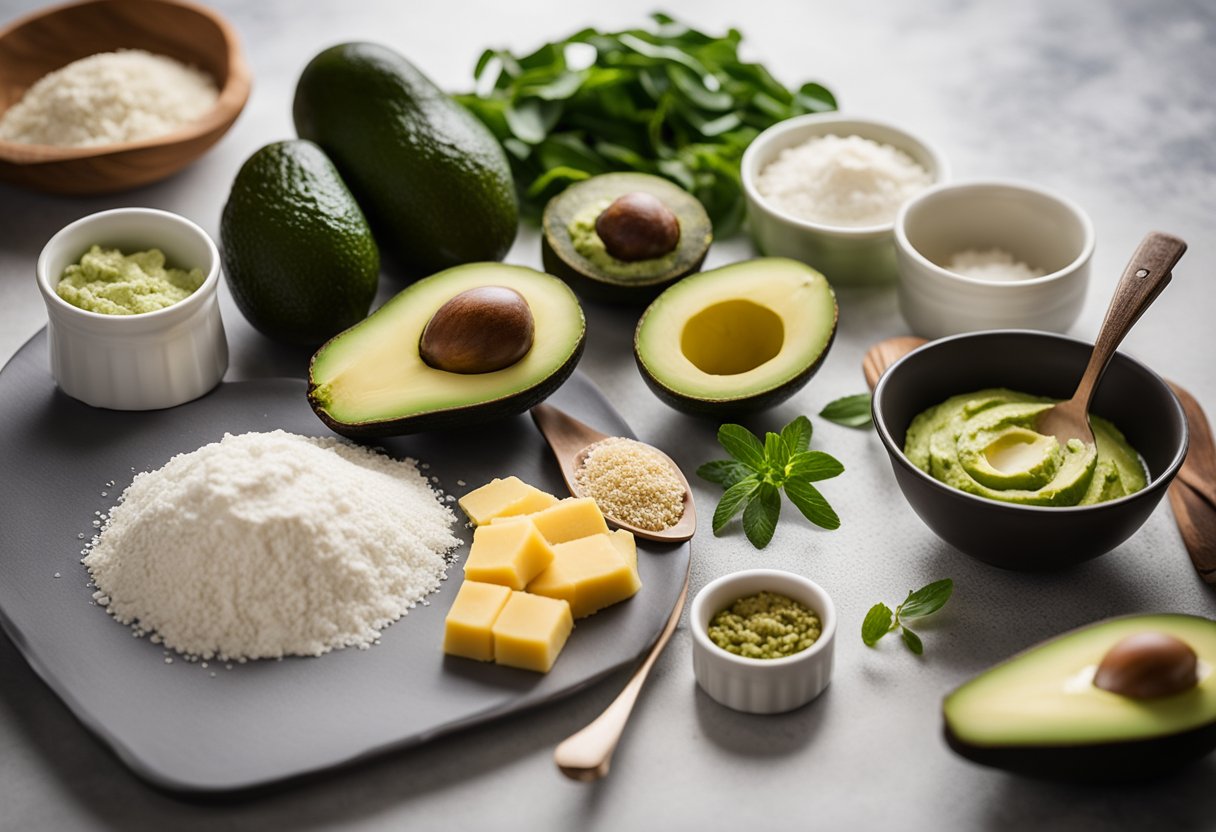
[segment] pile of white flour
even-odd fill
[[[236,435],[173,458],[159,470],[136,475],[83,560],[99,589],[94,596],[119,621],[158,635],[167,647],[200,658],[264,658],[288,655],[319,655],[339,647],[370,645],[380,631],[438,587],[446,571],[445,554],[460,543],[451,532],[455,519],[411,460],[402,461],[334,439],[311,438],[276,431]]]

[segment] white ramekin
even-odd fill
[[[902,150],[929,172],[935,184],[949,178],[945,158],[928,142],[899,127],[882,121],[833,113],[800,116],[782,121],[764,131],[751,142],[742,159],[741,175],[748,206],[748,223],[755,245],[764,255],[789,257],[806,263],[823,273],[830,283],[836,286],[891,283],[897,275],[893,241],[893,221],[877,225],[856,227],[834,226],[806,220],[788,214],[765,201],[756,188],[756,180],[760,173],[782,150],[801,144],[814,137],[828,135],[848,136],[855,135]]]
[[[36,266],[37,283],[48,312],[48,335],[52,375],[64,393],[92,406],[121,410],[151,410],[176,406],[207,393],[219,382],[227,368],[228,351],[217,298],[221,262],[214,241],[196,224],[176,214],[148,208],[121,208],[93,214],[71,223],[51,238],[41,253]],[[125,253],[159,247],[172,267],[203,269],[206,277],[202,285],[187,298],[165,309],[136,315],[109,315],[86,311],[65,302],[55,291],[66,267],[79,261],[92,245],[121,249]]]
[[[836,616],[834,606],[827,592],[814,582],[785,570],[755,569],[733,573],[714,580],[701,590],[693,601],[690,614],[690,626],[693,636],[693,661],[695,678],[704,691],[717,702],[736,710],[750,713],[769,714],[790,711],[815,699],[828,685],[832,671]],[[761,591],[779,593],[805,605],[818,614],[822,627],[820,638],[810,647],[793,655],[776,659],[755,659],[738,656],[720,648],[711,641],[707,632],[711,618],[736,600]]]
[[[1076,320],[1085,301],[1095,234],[1089,217],[1076,203],[1054,192],[1025,183],[999,180],[946,184],[933,187],[907,201],[896,218],[895,237],[900,276],[898,294],[902,314],[916,335],[932,339],[961,333],[994,329],[1032,329],[1065,333]],[[1048,271],[1042,278],[1003,282],[976,279],[951,272],[942,266],[961,250],[996,248],[1009,252],[1015,259]]]

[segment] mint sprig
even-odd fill
[[[862,428],[872,424],[872,414],[871,405],[872,397],[870,393],[861,393],[840,398],[831,402],[823,408],[819,415],[823,418],[834,423],[847,427]]]
[[[916,655],[923,655],[923,644],[919,636],[904,624],[907,619],[924,617],[939,611],[946,603],[953,593],[953,581],[947,578],[929,584],[915,591],[910,591],[906,599],[893,611],[884,603],[877,603],[868,612],[862,624],[862,639],[866,645],[872,647],[885,635],[896,630],[900,630],[902,641]]]
[[[810,522],[827,529],[839,528],[840,520],[825,498],[812,483],[837,476],[844,471],[843,465],[829,454],[808,450],[813,429],[808,417],[800,416],[784,427],[780,433],[767,432],[763,441],[746,428],[736,424],[723,424],[718,431],[718,441],[733,459],[709,461],[697,470],[698,477],[723,486],[725,491],[713,515],[712,526],[716,536],[742,510],[744,531],[749,541],[757,548],[764,548],[771,541],[780,517],[782,491]]]

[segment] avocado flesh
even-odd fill
[[[662,400],[686,412],[717,416],[749,412],[773,406],[799,390],[817,370],[835,335],[837,315],[835,296],[823,275],[803,263],[782,258],[760,258],[693,275],[671,286],[651,304],[642,317],[635,336],[635,357],[644,379]]]
[[[606,303],[639,304],[649,302],[672,283],[700,269],[712,241],[712,223],[700,202],[685,190],[665,179],[647,174],[623,172],[598,175],[568,187],[549,201],[542,216],[542,258],[545,270],[565,280],[583,297]],[[623,275],[602,267],[579,251],[571,235],[570,225],[596,205],[606,206],[618,197],[634,192],[643,192],[655,196],[674,213],[680,225],[680,240],[675,250],[666,256],[636,263],[619,263],[631,273]]]
[[[379,252],[363,213],[324,151],[309,141],[295,140],[269,144],[254,153],[239,170],[221,216],[220,230],[225,275],[236,304],[248,321],[265,335],[281,342],[314,346],[366,317],[377,290],[379,275]]]
[[[1192,761],[1216,748],[1216,621],[1190,615],[1156,614],[1111,619],[1070,632],[1029,650],[977,676],[946,697],[943,708],[947,742],[962,755],[979,763],[1037,776],[1065,779],[1114,780],[1151,776]],[[1132,699],[1095,687],[1091,675],[1108,650],[1124,637],[1141,632],[1159,632],[1175,636],[1195,650],[1200,662],[1200,683],[1189,691],[1156,699]]]
[[[526,268],[489,262],[456,267],[416,282],[389,300],[370,317],[327,342],[313,357],[310,367],[309,400],[317,414],[335,431],[351,436],[396,435],[434,429],[462,427],[522,412],[550,395],[573,372],[585,342],[584,314],[570,289],[554,277]],[[476,374],[452,373],[430,367],[420,358],[419,337],[434,313],[457,293],[483,286],[501,286],[516,290],[528,304],[535,322],[533,346],[521,360],[499,371]]]
[[[437,87],[405,58],[383,45],[351,42],[322,51],[307,65],[298,82],[292,110],[298,134],[319,144],[334,162],[368,216],[383,246],[412,278],[474,261],[502,260],[513,243],[518,227],[518,205],[509,165],[501,146],[481,122]]]

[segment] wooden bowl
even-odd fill
[[[42,10],[13,22],[0,32],[0,114],[16,103],[31,85],[46,74],[85,56],[120,49],[139,49],[171,57],[209,73],[221,90],[214,108],[202,118],[168,134],[150,139],[90,147],[61,147],[0,141],[0,180],[42,191],[66,194],[96,194],[120,191],[154,182],[179,171],[203,154],[230,128],[246,103],[252,83],[233,28],[214,11],[179,0],[87,0]]]

